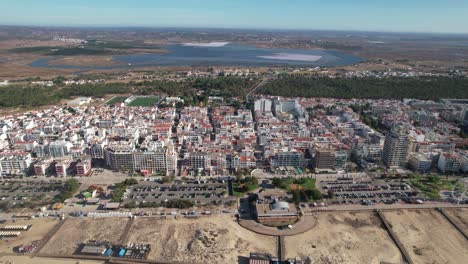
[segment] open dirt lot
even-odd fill
[[[25,220],[16,220],[15,222],[8,220],[5,224],[1,224],[0,226],[9,225],[32,225],[31,229],[27,231],[22,231],[19,237],[13,238],[7,238],[3,240],[0,240],[0,253],[13,253],[13,248],[17,246],[24,245],[28,244],[34,241],[40,240],[57,224],[59,220],[42,218],[43,219]]]
[[[148,258],[156,260],[166,260],[195,263],[238,263],[238,257],[241,256],[247,257],[250,252],[256,252],[269,253],[273,255],[277,255],[277,242],[276,238],[256,234],[246,230],[238,225],[232,217],[228,216],[214,216],[209,218],[191,219],[163,220],[158,220],[153,218],[139,219],[135,220],[129,233],[127,243],[148,243],[152,245],[152,249]]]
[[[461,263],[465,263],[468,258],[468,243],[462,235],[438,212],[434,210],[400,210],[402,211],[383,212],[386,218],[410,255],[410,258],[416,263],[429,263],[434,264],[451,263],[456,264]]]
[[[60,259],[44,258],[40,258],[36,257],[32,258],[27,256],[2,256],[4,257],[0,257],[0,263],[11,264],[32,264],[30,263],[39,264],[74,264],[78,263],[83,264],[98,264],[105,263],[101,261],[85,260],[79,260],[79,261],[71,259]]]
[[[381,226],[380,220],[373,213],[342,213],[335,212],[331,213],[316,213],[318,224],[312,229],[302,234],[285,238],[286,250],[286,256],[291,257],[300,256],[305,260],[308,255],[311,259],[311,263],[325,263],[329,264],[336,263],[379,263],[383,262],[390,263],[401,263],[401,256],[398,250],[385,230]]]
[[[459,208],[457,209],[445,209],[445,212],[450,216],[451,216],[454,221],[467,233],[468,233],[468,208]]]
[[[125,218],[98,218],[94,219],[90,218],[85,218],[75,219],[69,218],[63,225],[41,251],[41,253],[48,254],[56,254],[69,255],[73,254],[80,244],[89,240],[107,241],[113,243],[117,243],[122,234],[129,219]]]

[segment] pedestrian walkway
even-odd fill
[[[266,226],[257,222],[254,220],[247,220],[241,219],[239,222],[240,225],[245,228],[259,234],[271,236],[291,236],[303,233],[313,228],[317,225],[317,219],[313,216],[304,216],[299,219],[299,221],[294,224],[291,229],[287,228],[288,229],[281,230],[275,227]]]

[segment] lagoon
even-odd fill
[[[113,66],[89,66],[67,65],[49,65],[49,61],[56,59],[56,57],[49,57],[36,60],[30,65],[34,67],[56,68],[67,69],[106,69],[133,68],[155,66],[262,66],[266,67],[283,66],[309,66],[313,67],[318,66],[336,66],[353,64],[363,62],[362,58],[334,50],[312,49],[313,50],[297,49],[261,48],[253,46],[219,42],[213,43],[191,43],[170,45],[164,46],[168,53],[158,54],[160,53],[142,54],[120,55],[113,56],[113,60],[122,64]]]

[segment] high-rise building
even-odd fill
[[[38,157],[51,157],[58,158],[63,157],[69,155],[70,150],[73,146],[74,145],[70,142],[64,141],[56,141],[50,143],[46,145],[39,145],[35,148],[35,152]]]
[[[107,165],[113,170],[133,170],[133,153],[134,149],[133,147],[125,146],[114,146],[107,148],[104,150],[104,154],[106,162]]]
[[[190,153],[188,158],[190,167],[195,170],[205,169],[205,170],[210,168],[211,162],[211,158],[209,154],[204,152],[194,152]]]
[[[304,118],[308,119],[308,114],[303,107],[299,104],[298,100],[274,100],[272,104],[272,109],[275,116],[278,117],[284,116],[291,115],[297,118]]]
[[[348,154],[344,151],[337,150],[333,149],[324,148],[316,149],[314,160],[314,167],[319,170],[339,170],[344,168],[346,164],[348,158]]]
[[[305,160],[304,155],[302,152],[296,151],[290,151],[286,152],[282,152],[276,153],[277,154],[273,157],[272,162],[273,167],[288,166],[295,167],[299,167],[301,168],[305,166]]]
[[[416,171],[421,172],[426,172],[430,171],[432,165],[432,161],[425,155],[421,153],[414,152],[409,154],[408,159],[408,164],[410,168]]]
[[[106,143],[107,142],[97,142],[89,145],[85,150],[86,154],[96,159],[100,159],[104,158],[104,150]]]
[[[5,152],[0,154],[0,173],[1,175],[5,174],[9,175],[21,175],[26,173],[30,166],[32,162],[31,154],[26,152]]]
[[[49,172],[48,171],[53,163],[53,160],[51,159],[47,160],[41,160],[35,164],[34,165],[34,171],[35,175],[45,175]]]
[[[272,109],[272,101],[267,99],[262,99],[255,101],[254,107],[254,111],[258,111],[262,113],[271,113]]]
[[[444,152],[442,154],[441,152],[437,165],[439,170],[444,173],[455,173],[459,172],[463,165],[463,158],[458,153],[454,153]]]
[[[85,158],[76,164],[76,175],[79,176],[90,176],[91,174],[91,167],[92,169],[91,163],[91,159],[89,158]]]
[[[336,151],[335,154],[335,159],[334,168],[337,170],[345,168],[346,162],[348,158],[348,155],[346,151]]]
[[[394,128],[386,135],[383,152],[383,161],[385,165],[391,168],[404,167],[406,166],[409,149],[409,140],[408,136],[404,130],[400,128]]]
[[[56,175],[59,176],[69,176],[72,169],[72,160],[70,159],[59,160],[55,165]]]
[[[133,152],[133,170],[140,171],[165,172],[166,172],[167,168],[166,151],[167,150],[162,148],[157,150],[149,152]]]
[[[137,150],[132,147],[118,146],[107,147],[104,151],[106,163],[112,170],[124,170],[143,171],[155,173],[156,172],[163,172],[169,175],[174,175],[177,164],[177,156],[175,152],[166,148],[157,148],[146,151]]]
[[[326,149],[317,149],[315,155],[315,168],[318,169],[333,169],[335,164],[335,155],[334,150]]]

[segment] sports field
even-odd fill
[[[156,105],[159,101],[160,99],[157,97],[138,97],[136,98],[127,105],[130,106],[136,107],[140,106],[145,107],[150,107]]]

